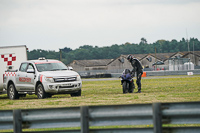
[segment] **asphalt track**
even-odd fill
[[[166,78],[181,78],[196,77],[200,77],[200,75],[190,75],[192,76],[184,75],[178,75],[176,76],[156,76],[142,77],[142,79],[159,79],[163,78],[161,79]],[[120,78],[87,78],[89,79],[85,78],[81,80],[84,81],[103,81],[116,80],[120,80]],[[135,77],[132,79],[137,79]]]

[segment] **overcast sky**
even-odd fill
[[[61,48],[67,47],[73,49],[79,48],[80,46],[89,45],[101,47],[106,46],[110,46],[114,44],[123,44],[127,42],[134,43],[139,43],[142,37],[146,38],[148,43],[152,43],[162,39],[171,41],[173,39],[180,40],[187,37],[186,32],[187,30],[188,38],[192,37],[200,39],[200,0],[0,0],[0,46],[25,45],[31,50],[36,49],[53,50],[57,51]]]

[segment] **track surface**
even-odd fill
[[[180,76],[156,76],[142,77],[142,79],[153,79],[168,78],[186,78],[191,77],[186,75],[182,75]],[[82,81],[103,81],[106,80],[104,81],[111,80],[120,80],[120,78],[89,78],[87,79],[82,79]],[[190,76],[193,77],[199,77],[200,75],[192,75],[194,76]],[[134,79],[136,79],[135,76]]]

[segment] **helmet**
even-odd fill
[[[127,60],[132,61],[133,57],[133,56],[129,54],[127,57]]]

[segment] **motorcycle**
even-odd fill
[[[121,82],[123,93],[133,93],[135,87],[133,81],[134,83],[133,78],[131,75],[131,71],[128,69],[124,69],[123,74],[119,77],[121,77]]]

